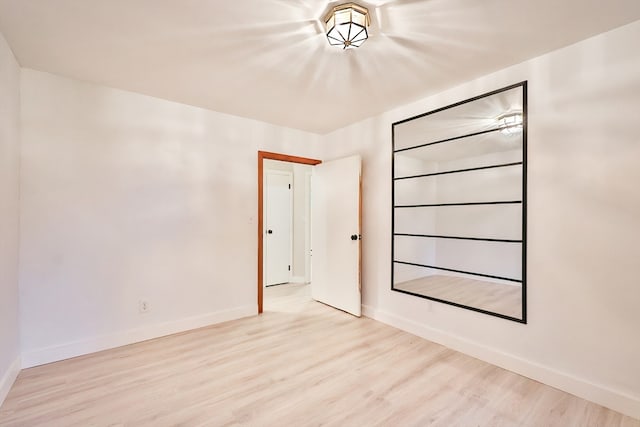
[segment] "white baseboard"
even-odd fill
[[[0,406],[2,405],[21,370],[21,358],[17,357],[4,374],[0,379]]]
[[[92,338],[39,349],[22,354],[22,368],[28,368],[83,355],[164,336],[241,318],[256,315],[257,311],[257,305],[250,305],[206,314],[175,321],[161,323]]]
[[[488,347],[479,343],[432,328],[397,315],[375,309],[369,306],[363,306],[363,314],[368,317],[439,344],[532,379],[619,412],[640,420],[640,396],[633,396],[600,384],[596,384],[532,361]]]
[[[292,276],[290,280],[290,283],[306,283],[305,278],[304,276]]]
[[[367,305],[362,305],[361,310],[362,308],[362,315],[369,318],[376,320],[379,320],[376,318],[377,314],[377,309],[371,306]]]

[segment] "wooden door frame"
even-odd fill
[[[257,277],[258,295],[258,313],[263,313],[264,266],[263,250],[264,246],[263,225],[264,217],[263,207],[264,197],[264,164],[263,160],[267,159],[309,165],[316,165],[321,163],[320,160],[270,152],[262,151],[258,151],[258,228],[257,232],[258,236],[258,273]]]

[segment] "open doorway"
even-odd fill
[[[311,220],[310,185],[312,169],[310,165],[266,159],[263,161],[264,169],[263,239],[264,243],[264,282],[265,287],[277,286],[289,283],[302,284],[310,282],[310,252]]]
[[[267,278],[265,274],[271,264],[279,265],[281,261],[265,258],[266,238],[274,237],[274,231],[267,237],[266,218],[266,179],[268,173],[274,176],[274,196],[278,197],[284,193],[278,191],[278,186],[286,185],[285,180],[276,177],[280,168],[280,175],[285,175],[288,168],[293,176],[295,167],[299,173],[298,188],[304,194],[308,188],[307,171],[294,166],[299,165],[314,165],[321,164],[320,160],[267,152],[259,151],[258,156],[258,290],[258,310],[261,314],[264,309],[264,288]],[[289,265],[291,269],[288,281],[308,281],[308,257],[295,259],[291,256]],[[299,247],[302,240],[302,250],[308,254],[308,237],[304,229],[297,232],[298,241],[296,246],[295,237],[291,241],[291,250],[295,246]],[[281,257],[286,238],[282,238],[279,244],[275,238],[273,243],[280,246],[279,254],[275,254],[277,258]],[[284,272],[278,272],[279,267],[275,267],[276,275],[268,279],[272,281],[281,281],[283,276]],[[300,203],[309,203],[304,196]],[[304,271],[301,278],[299,271]],[[292,188],[297,184],[294,181]],[[275,271],[273,266],[270,271]],[[284,164],[274,162],[286,162]],[[292,221],[292,229],[294,225]]]
[[[361,159],[359,155],[353,155],[324,162],[318,160],[265,152],[258,152],[258,303],[259,313],[264,312],[265,278],[264,248],[268,230],[265,226],[264,206],[265,188],[265,161],[276,160],[298,164],[313,165],[313,172],[311,227],[313,246],[312,278],[310,289],[312,299],[358,317],[361,317],[361,234],[361,200],[362,174]]]

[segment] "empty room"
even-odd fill
[[[547,426],[640,427],[640,167],[640,2],[636,0],[373,0],[350,2],[319,0],[108,0],[0,0],[0,426]]]

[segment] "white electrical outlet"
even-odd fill
[[[146,313],[150,311],[150,306],[148,301],[143,299],[142,299],[140,300],[139,301],[139,312],[142,313]]]

